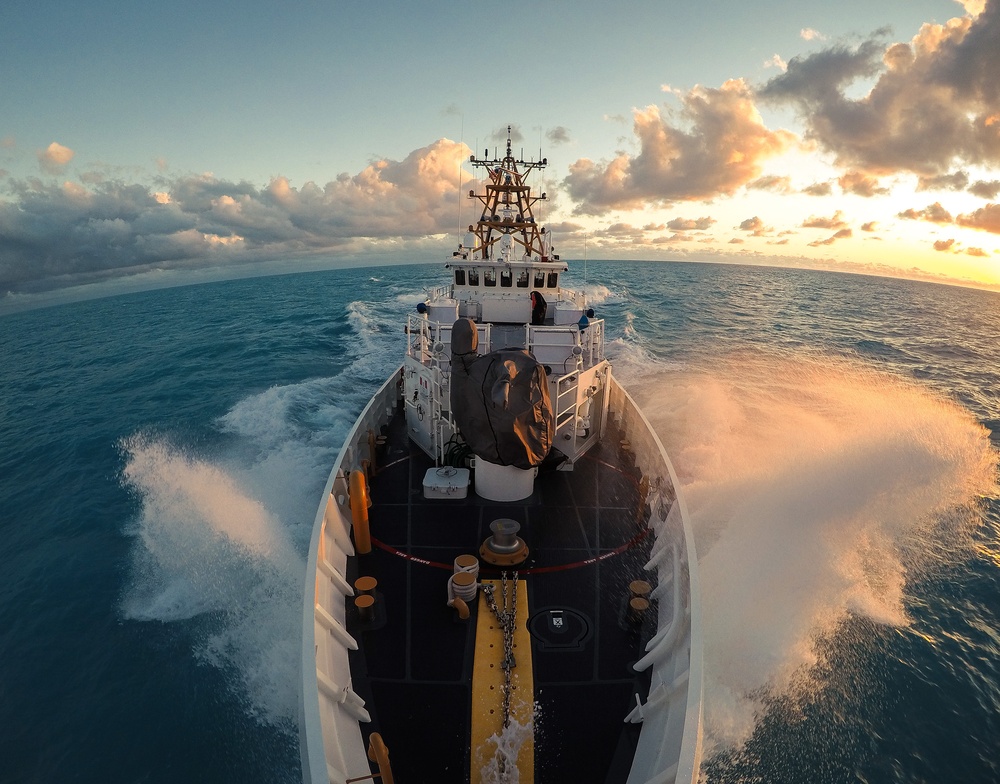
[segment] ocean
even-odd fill
[[[701,572],[706,657],[704,778],[710,782],[1000,782],[1000,504],[996,470],[1000,430],[1000,294],[924,282],[717,263],[574,262],[565,282],[587,291],[606,327],[616,373],[639,399],[675,462],[693,518]],[[445,282],[442,264],[354,269],[246,279],[114,296],[0,316],[0,782],[296,782],[299,607],[310,526],[330,467],[353,420],[403,354],[403,320],[428,287]]]

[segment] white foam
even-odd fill
[[[695,530],[701,572],[706,661],[705,725],[708,750],[736,747],[749,737],[769,695],[822,686],[809,674],[817,659],[817,640],[832,633],[850,613],[885,624],[906,625],[906,580],[944,557],[960,557],[976,515],[969,511],[979,495],[995,492],[996,457],[985,430],[964,409],[919,387],[855,363],[749,354],[713,360],[711,368],[664,368],[629,385],[666,446],[679,472]]]
[[[194,645],[194,655],[231,673],[240,696],[246,700],[253,715],[277,726],[291,727],[297,710],[297,647],[304,562],[290,542],[285,526],[238,478],[239,472],[211,462],[186,455],[162,440],[139,435],[122,444],[126,457],[124,481],[142,496],[143,508],[137,524],[130,583],[122,602],[123,615],[132,620],[174,622],[210,615]]]
[[[534,717],[530,716],[524,724],[520,723],[512,717],[507,726],[486,741],[493,746],[493,753],[480,771],[480,781],[484,784],[517,784],[520,780],[520,771],[518,761],[523,745],[534,738]]]

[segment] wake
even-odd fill
[[[851,615],[898,627],[909,624],[905,604],[907,580],[968,555],[980,496],[996,492],[996,457],[985,431],[964,409],[917,386],[851,361],[828,359],[809,360],[750,354],[713,361],[711,369],[673,368],[629,380],[629,386],[664,443],[678,471],[694,526],[701,574],[706,672],[704,713],[707,759],[714,752],[737,749],[749,738],[773,697],[822,688],[818,644]]]

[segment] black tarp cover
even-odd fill
[[[516,348],[506,348],[481,356],[476,353],[478,338],[475,323],[469,319],[460,319],[453,324],[451,347],[451,405],[455,420],[466,443],[476,455],[492,463],[527,469],[540,464],[550,451],[555,430],[555,420],[544,369],[527,350]]]

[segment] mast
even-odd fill
[[[483,259],[496,258],[517,246],[523,250],[522,258],[534,258],[548,261],[550,257],[544,230],[537,225],[533,213],[533,205],[547,198],[545,192],[538,196],[531,195],[530,188],[525,182],[530,172],[547,166],[547,159],[527,162],[522,159],[515,159],[512,153],[511,126],[508,126],[506,153],[504,159],[470,156],[472,166],[485,168],[489,178],[485,185],[485,193],[469,192],[469,197],[479,200],[483,208],[477,224],[469,226],[469,232],[476,236],[474,248]],[[496,253],[498,242],[500,253]]]

